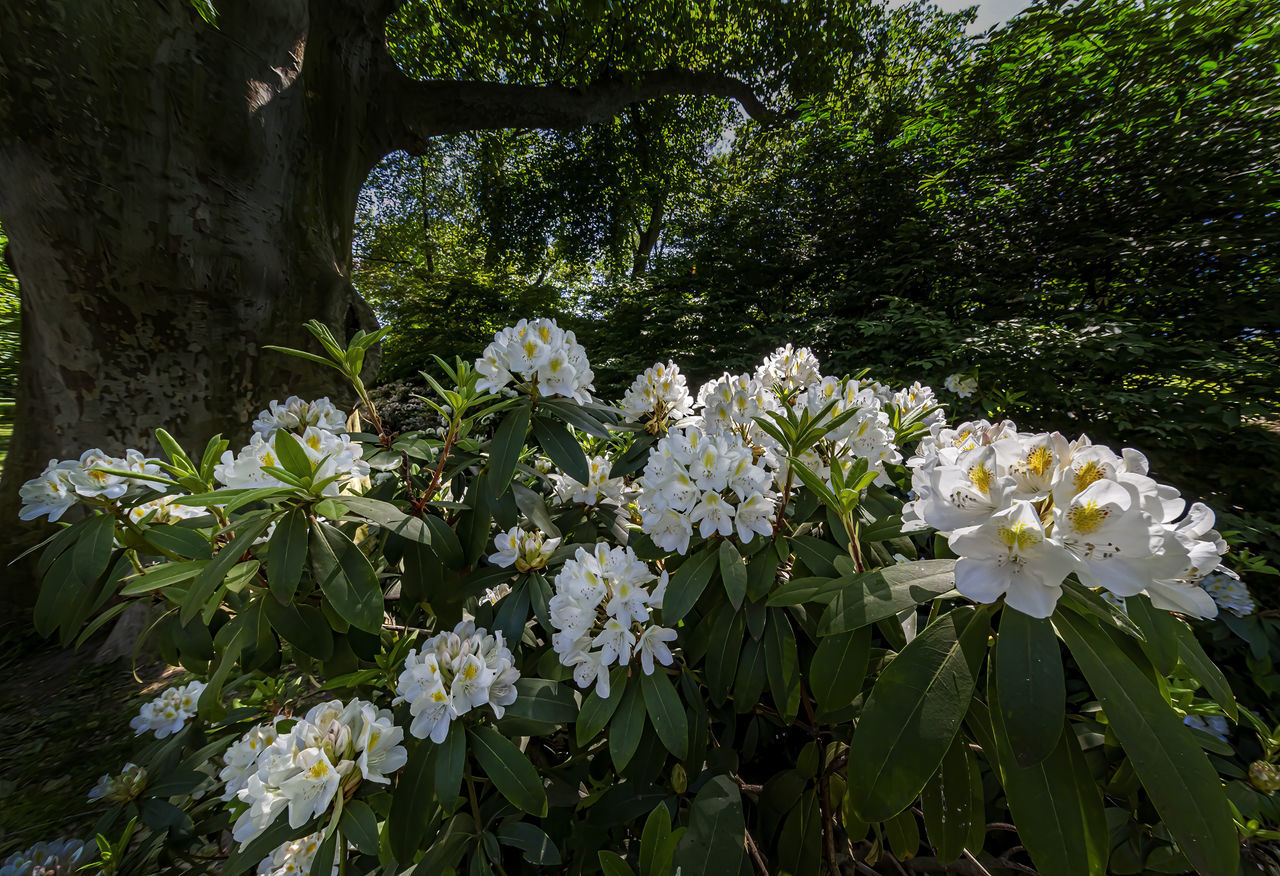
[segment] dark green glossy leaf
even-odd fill
[[[718,554],[714,547],[709,547],[687,558],[670,578],[662,609],[664,621],[667,625],[673,625],[684,617],[697,601],[705,589],[713,574],[718,563]]]
[[[992,718],[998,720],[1018,763],[1025,768],[1044,759],[1057,747],[1065,718],[1066,691],[1060,647],[1049,619],[1034,618],[1007,608],[1001,615],[999,631],[992,657],[992,667],[1001,708]]]
[[[940,862],[949,863],[960,858],[976,832],[980,838],[985,828],[981,774],[976,759],[961,735],[957,735],[934,776],[929,781],[922,792],[922,811],[928,838]],[[980,849],[980,844],[970,849],[975,855]]]
[[[868,664],[871,644],[871,630],[866,628],[833,634],[820,639],[810,666],[809,681],[815,700],[824,711],[833,712],[848,707],[861,690]]]
[[[383,595],[373,568],[361,550],[342,531],[317,520],[310,535],[310,550],[313,572],[326,598],[341,617],[356,628],[375,633],[381,630],[383,619]]]
[[[684,705],[666,673],[656,665],[652,674],[641,674],[641,686],[645,707],[649,718],[664,746],[679,760],[687,758],[688,726]]]
[[[539,817],[546,815],[548,805],[546,793],[537,770],[520,749],[490,725],[479,725],[471,728],[468,733],[471,749],[476,759],[496,788],[505,798],[519,809]]]
[[[854,577],[831,601],[818,626],[819,635],[825,635],[859,628],[896,615],[906,609],[929,601],[954,588],[954,560],[930,560],[890,566]]]
[[[726,593],[732,606],[736,609],[740,607],[746,595],[747,585],[747,572],[745,562],[737,549],[730,540],[726,540],[721,543],[719,550],[719,568]]]
[[[692,874],[737,873],[744,862],[745,852],[745,824],[740,793],[736,784],[729,776],[717,775],[708,780],[695,797],[691,807],[689,828],[677,846],[673,862],[682,872]]]
[[[493,496],[499,495],[505,490],[512,480],[520,454],[524,447],[532,413],[530,400],[524,399],[507,413],[495,433],[489,451],[489,474],[488,485]]]
[[[555,465],[575,480],[582,484],[589,483],[589,468],[588,461],[580,445],[564,426],[553,420],[540,416],[533,419],[533,430],[540,446]]]
[[[291,601],[301,578],[305,563],[308,545],[308,522],[305,511],[299,507],[287,512],[277,525],[268,544],[267,561],[267,574],[271,592],[281,604]]]

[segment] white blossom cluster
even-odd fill
[[[246,732],[242,737],[227,748],[223,755],[223,766],[217,778],[225,784],[221,798],[225,801],[237,799],[239,792],[247,788],[250,779],[257,771],[257,761],[264,750],[273,743],[279,734],[278,727],[281,718],[277,717],[269,723],[257,725]]]
[[[787,343],[765,358],[755,371],[754,379],[766,389],[786,392],[807,388],[822,378],[819,361],[809,348],[805,347],[794,349],[791,344]]]
[[[1197,617],[1216,616],[1217,606],[1198,581],[1217,568],[1227,545],[1213,528],[1214,514],[1200,502],[1188,507],[1175,489],[1149,478],[1147,458],[1129,448],[1119,454],[1084,437],[1071,443],[1059,433],[1020,434],[1012,423],[977,421],[951,428],[935,425],[911,465],[915,498],[903,508],[904,531],[931,527],[945,534],[953,551],[960,557],[956,566],[956,588],[968,598],[988,604],[1003,596],[1010,607],[1035,617],[1048,617],[1056,607],[1064,579],[1074,572],[1085,586],[1104,588],[1120,598],[1146,592],[1156,607]]]
[[[258,876],[309,876],[316,855],[325,836],[321,830],[304,837],[284,843],[261,861],[257,869]],[[336,855],[331,872],[335,874],[340,872],[341,862]]]
[[[117,776],[103,774],[88,794],[88,801],[103,800],[122,803],[133,799],[139,795],[145,785],[148,775],[144,767],[128,761]]]
[[[80,840],[70,839],[61,839],[49,842],[39,842],[29,848],[12,854],[0,862],[0,876],[66,876],[79,870],[91,859],[91,849]]]
[[[585,350],[577,341],[574,332],[560,329],[553,320],[539,319],[530,321],[522,319],[514,326],[499,330],[474,367],[482,375],[476,385],[477,389],[495,394],[517,378],[526,383],[536,384],[539,394],[565,396],[583,404],[590,401],[594,375],[590,367]]]
[[[128,517],[136,523],[142,523],[144,520],[153,525],[172,524],[184,519],[192,519],[202,516],[207,513],[207,509],[203,507],[178,504],[173,504],[172,497],[167,496],[137,505],[127,511]]]
[[[488,705],[499,719],[517,696],[515,685],[520,673],[500,631],[489,633],[483,628],[477,629],[472,621],[462,621],[450,632],[438,634],[423,642],[421,649],[410,650],[396,685],[397,698],[394,702],[408,702],[413,719],[408,731],[415,737],[441,743],[446,738],[451,722],[473,710]]]
[[[138,715],[131,719],[130,726],[135,732],[135,736],[150,732],[158,738],[164,738],[181,730],[188,720],[196,714],[198,700],[206,685],[198,680],[184,685],[167,689],[158,697],[142,706]]]
[[[589,476],[586,484],[581,483],[566,473],[555,471],[549,475],[557,502],[561,504],[578,503],[589,506],[606,505],[621,505],[624,500],[625,483],[623,478],[609,478],[612,463],[606,455],[588,457]]]
[[[544,568],[552,555],[561,542],[561,538],[547,538],[539,530],[523,531],[517,526],[504,533],[499,533],[495,538],[496,552],[488,557],[490,562],[500,567],[515,567],[517,571],[522,573],[537,569]]]
[[[282,405],[273,400],[269,409],[261,412],[253,425],[254,433],[249,443],[237,453],[225,451],[214,471],[215,478],[229,488],[248,488],[288,486],[263,467],[281,468],[274,445],[282,434],[297,442],[315,469],[316,482],[330,480],[321,490],[325,495],[336,496],[344,492],[359,491],[367,482],[371,468],[363,458],[363,447],[344,433],[346,415],[324,398],[311,403],[292,396]]]
[[[931,387],[922,385],[918,380],[909,386],[892,393],[887,403],[897,410],[900,416],[905,416],[915,411],[928,407],[936,408],[921,420],[928,425],[945,423],[945,415],[941,408],[935,392]]]
[[[661,434],[673,424],[691,416],[694,400],[688,389],[685,377],[673,362],[654,364],[637,377],[622,399],[621,406],[628,422],[643,422],[647,431],[653,434]]]
[[[551,641],[562,665],[573,668],[575,681],[584,689],[594,682],[597,695],[609,697],[609,670],[612,665],[624,666],[637,657],[645,674],[653,674],[655,661],[666,666],[674,661],[668,643],[676,639],[677,631],[651,623],[651,609],[661,609],[668,579],[665,571],[659,579],[628,547],[613,547],[600,542],[592,552],[580,547],[573,558],[567,561],[555,580],[556,591],[549,603],[550,619],[556,630]],[[651,591],[647,585],[659,581]]]
[[[85,499],[101,501],[128,501],[143,494],[149,489],[160,489],[155,481],[107,473],[106,469],[133,472],[140,475],[157,476],[162,474],[158,465],[136,450],[128,449],[123,457],[111,457],[95,447],[84,452],[78,460],[51,460],[40,475],[24,483],[19,489],[22,506],[19,512],[20,519],[28,521],[46,515],[50,522],[55,522],[72,506]]]
[[[233,825],[233,838],[244,845],[269,827],[279,814],[287,810],[288,824],[295,829],[327,811],[337,795],[365,780],[388,785],[390,775],[407,763],[407,751],[401,743],[404,731],[393,724],[391,710],[378,710],[374,704],[354,698],[348,705],[336,700],[316,705],[286,731],[280,733],[258,754],[255,771],[235,796],[247,806]]]
[[[1224,742],[1229,742],[1229,732],[1230,728],[1227,719],[1221,716],[1186,715],[1183,719],[1184,725],[1215,737]]]
[[[290,396],[283,404],[274,399],[268,404],[268,409],[261,412],[252,427],[254,432],[267,439],[271,438],[277,430],[303,432],[310,427],[333,433],[346,432],[347,415],[324,397],[311,401],[304,400],[297,396]]]
[[[961,398],[971,397],[977,390],[978,384],[976,377],[964,375],[959,373],[953,373],[944,379],[944,388]]]
[[[850,411],[854,412],[851,417],[824,435],[817,448],[800,459],[807,467],[825,480],[830,480],[830,467],[837,464],[845,468],[857,458],[866,459],[869,471],[877,471],[879,483],[890,483],[884,465],[901,463],[902,456],[895,442],[889,414],[884,409],[885,401],[875,388],[855,380],[842,381],[832,377],[824,377],[796,399],[796,403],[804,405],[811,415],[815,416],[832,404],[826,419],[833,419]],[[786,470],[786,461],[776,457],[773,446],[767,446],[766,462],[783,476]]]
[[[1256,604],[1245,583],[1233,575],[1220,570],[1206,575],[1201,584],[1218,606],[1236,616],[1241,617],[1253,614],[1256,610]]]
[[[776,508],[771,475],[755,458],[752,449],[735,433],[708,434],[698,427],[674,430],[659,441],[651,452],[640,482],[641,493],[637,503],[641,518],[641,528],[663,550],[687,553],[695,524],[704,539],[714,534],[728,537],[736,531],[741,542],[750,542],[755,535],[771,536]]]
[[[701,425],[709,433],[733,433],[758,444],[765,434],[755,425],[754,418],[765,414],[771,410],[781,410],[781,405],[771,388],[748,374],[734,375],[726,374],[707,382],[699,389],[696,407],[701,418]]]

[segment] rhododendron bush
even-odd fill
[[[825,375],[809,349],[780,348],[751,373],[725,374],[694,391],[675,363],[655,363],[615,405],[596,398],[586,350],[550,320],[504,328],[474,365],[460,361],[425,376],[441,429],[392,435],[357,376],[376,335],[358,335],[345,347],[312,323],[325,355],[286,350],[338,369],[352,381],[356,411],[325,399],[272,401],[243,436],[215,437],[195,456],[158,430],[165,458],[90,449],[78,460],[56,461],[23,488],[24,516],[65,521],[43,548],[36,625],[69,641],[87,637],[137,600],[159,609],[149,633],[165,657],[197,678],[145,705],[131,727],[141,737],[137,757],[94,787],[108,835],[136,817],[147,834],[140,873],[171,866],[234,873],[508,873],[534,870],[650,874],[855,872],[911,858],[1074,876],[1106,872],[1120,843],[1137,850],[1137,869],[1234,875],[1240,846],[1224,782],[1205,752],[1222,753],[1214,734],[1247,718],[1186,622],[1217,614],[1216,596],[1233,590],[1211,512],[1153,477],[1142,454],[1059,434],[1025,434],[1009,421],[952,423],[929,387],[887,388],[865,377]]]

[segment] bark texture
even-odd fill
[[[275,397],[333,393],[351,403],[327,372],[262,348],[266,344],[310,346],[300,323],[314,317],[349,334],[374,320],[350,284],[354,212],[360,189],[373,163],[395,149],[416,149],[431,136],[476,128],[577,126],[601,120],[638,101],[671,93],[715,94],[741,100],[753,115],[768,112],[743,83],[730,77],[684,70],[656,71],[579,90],[482,82],[419,82],[402,75],[385,49],[384,22],[395,9],[391,0],[223,0],[217,29],[202,21],[188,0],[5,0],[0,9],[0,219],[11,240],[7,257],[20,281],[23,342],[16,428],[0,488],[0,561],[39,536],[38,526],[15,526],[19,487],[53,457],[72,457],[88,447],[153,449],[152,428],[164,424],[186,448],[197,450],[217,431],[240,442],[254,413]],[[30,586],[9,570],[0,606],[12,607],[34,598]]]

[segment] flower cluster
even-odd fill
[[[703,538],[716,534],[728,536],[736,531],[742,542],[750,542],[755,535],[772,535],[776,505],[770,485],[773,479],[739,436],[729,433],[710,435],[697,427],[672,431],[658,442],[649,457],[640,482],[641,494],[638,502],[642,529],[662,549],[686,554],[695,524]]]
[[[583,484],[565,473],[554,472],[550,475],[556,499],[559,504],[578,503],[591,506],[607,504],[620,505],[623,501],[624,478],[610,478],[612,463],[606,456],[588,457],[589,471],[588,483]]]
[[[819,362],[809,348],[794,349],[790,343],[778,348],[757,367],[754,377],[755,381],[767,389],[775,389],[784,392],[807,388],[821,379]]]
[[[549,602],[550,619],[556,630],[551,643],[562,665],[573,668],[575,681],[584,689],[594,682],[597,695],[609,697],[609,667],[616,664],[622,667],[638,656],[645,674],[654,672],[654,661],[669,666],[674,659],[667,643],[676,639],[676,631],[651,623],[650,610],[661,607],[667,584],[666,572],[659,579],[630,549],[598,543],[593,552],[579,547],[574,558],[567,561],[555,581],[556,592]],[[655,581],[660,583],[651,590],[646,586]]]
[[[869,471],[876,471],[881,482],[890,482],[883,466],[902,462],[888,413],[884,409],[885,397],[893,398],[896,394],[878,393],[874,387],[862,384],[855,380],[840,381],[832,377],[824,377],[796,399],[815,417],[830,405],[826,419],[832,419],[853,411],[852,416],[826,433],[815,450],[801,460],[813,471],[825,480],[830,480],[830,467],[837,464],[846,467],[856,458],[866,459]],[[776,458],[772,447],[767,447],[766,463],[781,474],[785,473],[785,461]],[[898,394],[906,394],[911,390],[903,390]]]
[[[27,849],[14,853],[0,862],[0,876],[66,876],[79,870],[91,857],[90,849],[80,840],[61,839],[50,842],[39,842]]]
[[[770,387],[747,374],[733,375],[727,373],[706,383],[698,391],[697,404],[702,427],[709,433],[735,433],[746,439],[758,441],[763,434],[754,423],[754,418],[763,415],[770,410],[780,410],[781,406],[775,394]]]
[[[242,737],[227,748],[223,755],[223,766],[218,777],[224,784],[222,799],[227,802],[238,797],[239,792],[247,788],[250,777],[256,773],[258,758],[275,740],[279,734],[278,725],[282,719],[277,717],[270,723],[257,725],[245,733]]]
[[[1256,604],[1245,583],[1233,575],[1220,570],[1205,576],[1201,584],[1220,609],[1225,610],[1236,616],[1241,617],[1253,614],[1256,610]]]
[[[1146,457],[1129,448],[1120,454],[1083,438],[1071,443],[1059,433],[1019,434],[1013,424],[976,421],[950,429],[936,425],[910,465],[914,468],[912,486],[917,498],[903,509],[904,530],[932,527],[944,533],[957,556],[956,589],[977,602],[993,602],[1002,596],[1010,607],[1036,617],[1048,617],[1057,603],[1064,579],[1074,572],[1087,587],[1103,587],[1121,598],[1146,592],[1156,607],[1203,618],[1215,616],[1218,608],[1197,582],[1218,567],[1226,546],[1213,527],[1214,515],[1204,504],[1187,505],[1175,489],[1150,479]]]
[[[514,326],[500,330],[475,364],[476,370],[482,375],[476,386],[478,390],[496,393],[518,377],[525,383],[536,384],[537,391],[544,395],[562,395],[583,404],[590,401],[594,375],[589,365],[585,350],[577,341],[573,332],[560,329],[553,320],[539,319],[535,320],[521,320]]]
[[[522,573],[537,569],[544,568],[561,541],[560,537],[547,539],[539,530],[523,531],[517,526],[504,533],[500,533],[495,539],[496,552],[488,557],[490,562],[501,567],[509,567],[514,565],[517,571]]]
[[[128,517],[136,523],[146,522],[154,525],[171,524],[184,519],[193,519],[208,513],[206,508],[197,506],[174,504],[171,497],[166,496],[134,506],[127,511]]]
[[[181,730],[188,720],[196,714],[198,700],[205,687],[204,683],[196,680],[185,685],[167,689],[158,697],[142,706],[138,715],[131,719],[130,725],[137,736],[151,731],[158,738],[164,738]]]
[[[261,861],[257,869],[258,876],[304,876],[311,873],[313,862],[323,840],[323,832],[318,832],[284,843]],[[339,873],[341,862],[336,855],[332,870],[333,875]]]
[[[280,467],[275,444],[278,440],[293,440],[299,445],[315,470],[314,477],[317,483],[326,482],[321,492],[329,496],[358,491],[366,484],[370,469],[363,457],[363,448],[344,433],[346,416],[325,398],[310,403],[291,396],[283,405],[273,400],[269,409],[261,412],[253,425],[254,433],[249,444],[236,453],[225,451],[214,471],[215,478],[229,488],[248,488],[288,486],[266,469]]]
[[[278,734],[256,759],[256,769],[236,796],[247,805],[233,826],[233,838],[244,845],[267,829],[281,812],[287,811],[289,826],[295,829],[327,811],[337,795],[367,780],[387,785],[390,775],[405,765],[408,753],[401,743],[404,731],[393,724],[391,710],[379,710],[371,703],[354,698],[348,705],[336,700],[316,705],[286,731]]]
[[[346,431],[347,415],[324,397],[309,402],[296,396],[291,396],[282,404],[276,400],[269,402],[268,409],[261,412],[252,427],[254,432],[269,440],[276,431],[304,432],[311,426],[331,433],[341,433]]]
[[[888,400],[888,404],[897,410],[900,416],[904,417],[914,412],[927,408],[936,408],[920,420],[930,426],[936,423],[941,424],[945,422],[945,415],[933,389],[916,381],[909,387],[903,388],[893,393]]]
[[[446,738],[451,722],[474,709],[488,705],[499,719],[517,696],[515,684],[520,677],[512,652],[507,648],[500,631],[490,634],[483,628],[477,629],[472,621],[462,621],[452,632],[437,634],[409,652],[396,685],[396,703],[408,701],[413,718],[409,731],[413,736],[441,743]]]
[[[146,768],[130,762],[125,764],[120,773],[116,776],[102,775],[88,794],[88,801],[102,800],[121,803],[134,799],[140,794],[146,783],[148,776]]]
[[[71,507],[82,500],[111,501],[127,501],[143,494],[148,489],[159,489],[157,483],[144,478],[110,473],[106,470],[112,470],[154,477],[161,474],[159,466],[139,451],[131,449],[122,457],[112,457],[95,448],[84,452],[78,460],[51,460],[40,475],[24,483],[19,489],[22,506],[18,514],[21,520],[30,520],[46,515],[50,522],[55,522]]]
[[[686,384],[686,379],[674,363],[655,363],[637,377],[622,399],[621,406],[628,422],[642,421],[646,430],[652,434],[661,434],[674,424],[692,415],[693,399]]]
[[[944,381],[944,388],[961,398],[971,397],[977,390],[978,384],[976,377],[964,375],[959,373],[955,373],[946,377]]]

